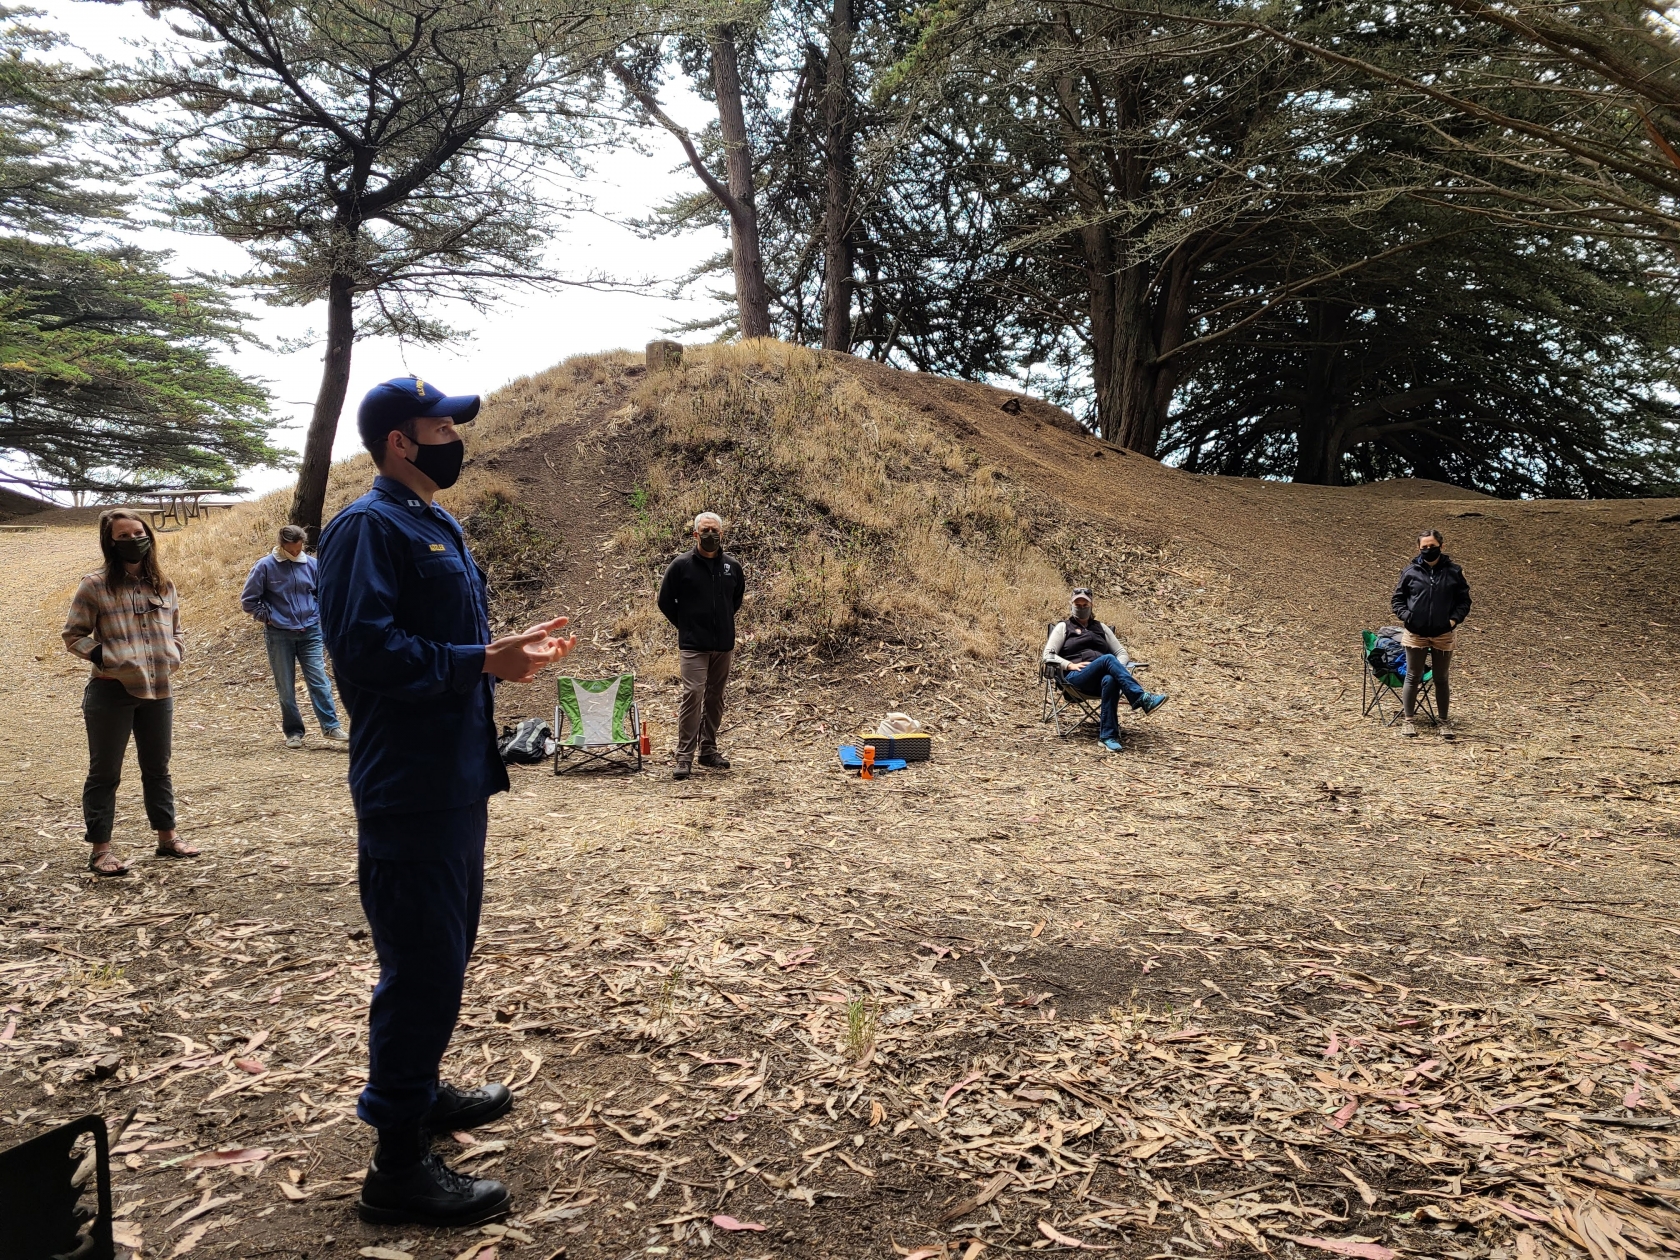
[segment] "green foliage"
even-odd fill
[[[584,173],[584,152],[599,130],[590,105],[598,78],[592,59],[610,41],[608,11],[571,4],[469,0],[440,7],[431,0],[302,0],[253,6],[233,0],[148,0],[153,14],[177,16],[184,39],[134,72],[129,87],[134,127],[155,141],[176,195],[171,210],[187,223],[244,245],[258,264],[246,279],[277,304],[308,304],[327,296],[335,278],[347,279],[353,295],[378,297],[364,306],[357,332],[435,341],[454,335],[427,310],[440,297],[483,303],[497,285],[548,278],[542,259],[559,177]]]
[[[1414,89],[1300,45],[1313,41],[1375,64],[1429,70],[1432,83],[1490,85],[1504,72],[1544,60],[1508,28],[1467,22],[1430,0],[1409,6],[1269,7],[1266,18],[1287,40],[1253,31],[1255,9],[1221,0],[1183,0],[1167,10],[1020,0],[971,0],[926,11],[912,50],[880,81],[899,92],[916,124],[893,150],[896,177],[884,184],[922,280],[899,344],[923,351],[916,365],[961,375],[1051,370],[1065,402],[1088,404],[1091,425],[1126,446],[1202,469],[1332,482],[1401,475],[1433,476],[1504,494],[1652,493],[1675,483],[1673,270],[1628,200],[1639,190],[1609,174],[1598,193],[1630,211],[1618,228],[1581,211],[1581,176],[1555,145],[1548,159],[1514,161],[1483,120],[1460,118]],[[1549,134],[1605,121],[1570,91],[1549,105]],[[1522,105],[1536,117],[1548,87],[1526,88]]]
[[[846,1056],[854,1062],[861,1061],[873,1046],[878,1022],[878,1007],[873,997],[858,997],[848,1000],[846,1008],[847,1031],[846,1036]]]
[[[79,125],[108,101],[99,84],[41,57],[56,41],[20,22],[18,10],[0,9],[0,449],[28,465],[41,487],[110,493],[175,482],[208,487],[231,486],[239,470],[284,459],[266,440],[267,395],[261,385],[216,362],[215,353],[242,340],[239,317],[224,295],[211,284],[174,278],[164,270],[165,257],[130,247],[85,242],[82,230],[120,220],[124,202],[88,182],[114,172],[69,151]]]

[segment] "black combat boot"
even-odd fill
[[[379,1143],[364,1179],[358,1214],[363,1221],[378,1224],[410,1223],[439,1227],[478,1225],[508,1212],[511,1194],[501,1182],[470,1177],[451,1169],[429,1147],[429,1139],[419,1127],[406,1130],[380,1130]]]
[[[513,1106],[513,1098],[507,1086],[499,1083],[491,1083],[474,1090],[466,1091],[440,1082],[435,1102],[424,1123],[427,1132],[434,1135],[472,1129],[504,1116]]]

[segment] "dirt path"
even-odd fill
[[[1674,1202],[1680,1057],[1673,687],[1643,675],[1606,682],[1603,704],[1540,706],[1469,677],[1461,742],[1377,740],[1352,701],[1353,671],[1277,681],[1241,610],[1200,607],[1184,586],[1162,596],[1183,651],[1161,677],[1176,698],[1112,759],[1047,734],[1026,681],[973,667],[893,693],[887,652],[865,654],[862,682],[768,674],[737,704],[727,743],[738,769],[677,785],[661,774],[573,782],[532,767],[493,803],[485,921],[449,1075],[514,1081],[521,1105],[460,1154],[465,1164],[513,1184],[518,1212],[494,1246],[511,1256],[883,1256],[929,1246],[969,1257],[1080,1238],[1141,1258],[1306,1247],[1325,1237],[1465,1260],[1574,1248],[1612,1228],[1645,1254],[1680,1250]],[[94,549],[87,529],[0,535],[0,782],[8,847],[0,955],[0,1143],[86,1111],[140,1113],[117,1158],[122,1237],[145,1254],[344,1255],[375,1244],[429,1259],[461,1254],[461,1236],[361,1227],[351,1209],[368,1139],[353,1117],[373,961],[355,900],[353,827],[339,753],[281,748],[262,677],[185,677],[174,760],[186,834],[207,849],[203,862],[170,865],[144,858],[137,786],[123,785],[118,848],[141,859],[127,882],[81,874],[79,667],[54,651],[62,602]],[[887,697],[942,720],[936,763],[865,785],[838,772],[832,745]],[[591,607],[609,599],[612,578],[587,537],[570,539]],[[506,689],[502,713],[546,711],[547,689]],[[602,479],[584,465],[552,491]],[[670,695],[653,688],[654,717],[669,722]],[[215,1149],[268,1152],[220,1164]]]

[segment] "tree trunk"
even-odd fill
[[[823,296],[823,349],[849,352],[852,341],[853,250],[851,228],[853,129],[854,118],[850,85],[850,64],[855,25],[851,0],[833,0],[824,88],[825,152],[826,174],[824,238],[825,274]]]
[[[1077,87],[1072,75],[1061,75],[1055,83],[1063,150],[1075,199],[1087,222],[1078,230],[1078,242],[1087,284],[1093,383],[1097,406],[1097,431],[1105,440],[1116,440],[1120,417],[1126,410],[1118,394],[1121,374],[1115,359],[1116,283],[1111,237],[1103,221],[1106,207],[1101,187],[1091,171],[1085,154],[1089,143],[1083,131],[1082,113]]]
[[[1293,481],[1304,484],[1339,485],[1339,463],[1341,452],[1339,381],[1343,338],[1351,312],[1345,304],[1319,301],[1310,304],[1311,340],[1302,400],[1299,405],[1297,429],[1297,461]]]
[[[1150,333],[1149,270],[1135,263],[1116,276],[1116,301],[1113,358],[1116,375],[1114,394],[1120,413],[1110,421],[1118,445],[1152,456],[1160,427],[1154,416],[1155,386],[1154,345]]]
[[[768,293],[764,274],[755,204],[751,151],[746,126],[733,27],[724,26],[714,29],[710,42],[713,66],[714,88],[725,151],[727,186],[739,210],[731,213],[731,239],[740,331],[744,339],[771,336]]]
[[[348,275],[335,274],[329,279],[327,332],[322,379],[307,434],[289,521],[306,529],[312,546],[320,529],[337,428],[349,382],[354,334],[352,283]]]

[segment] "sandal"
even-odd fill
[[[129,874],[129,868],[108,849],[100,853],[90,855],[87,870],[101,877],[121,877]]]
[[[155,853],[156,857],[175,859],[189,859],[199,856],[200,849],[183,844],[178,838],[167,842],[159,841]]]

